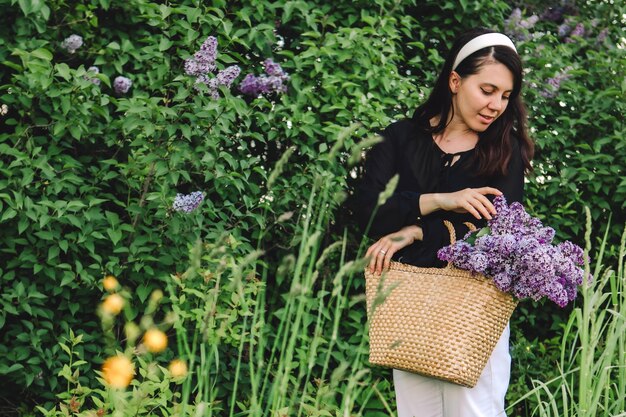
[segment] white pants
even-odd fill
[[[467,388],[451,383],[395,369],[393,375],[398,412],[398,417],[505,417],[504,406],[505,395],[509,384],[511,360],[509,349],[509,341],[510,329],[507,325],[476,385],[472,388]]]

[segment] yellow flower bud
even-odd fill
[[[115,315],[119,314],[124,306],[124,300],[121,295],[115,293],[107,296],[102,304],[102,307],[105,312],[112,315]]]
[[[140,335],[141,331],[137,325],[133,322],[127,322],[124,327],[125,333],[127,340],[129,344],[134,345],[137,339]]]
[[[107,275],[103,280],[103,286],[106,291],[112,292],[116,290],[119,286],[119,283],[116,278],[112,275]]]
[[[151,293],[150,301],[156,303],[160,301],[163,297],[163,292],[159,289],[155,290]]]
[[[102,367],[103,379],[104,377],[106,383],[112,388],[126,388],[130,383],[134,375],[134,367],[131,361],[127,357],[119,355],[120,356],[109,357],[104,363]]]
[[[155,353],[162,352],[167,346],[168,340],[166,335],[163,331],[153,328],[146,331],[144,335],[143,342],[146,347],[150,352]]]
[[[186,376],[188,370],[186,362],[180,359],[175,359],[170,362],[170,363],[168,367],[170,373],[173,379],[174,378],[180,378]]]

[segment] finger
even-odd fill
[[[381,274],[384,267],[386,257],[388,256],[390,247],[385,249],[380,249],[377,258],[377,274]]]
[[[375,269],[376,257],[370,254],[369,257],[368,270],[369,268],[370,273],[373,273]]]
[[[373,273],[375,270],[376,263],[377,257],[377,252],[378,244],[376,243],[368,248],[367,253],[366,251],[366,256],[370,258],[368,266],[369,270]]]
[[[489,207],[485,205],[486,203],[482,199],[486,197],[481,196],[479,196],[483,198],[475,197],[470,203],[480,214],[483,217],[490,220],[492,217]]]
[[[484,195],[490,194],[491,195],[502,195],[502,192],[499,190],[495,188],[491,187],[482,187],[475,189],[475,190]]]
[[[468,201],[466,201],[463,206],[464,209],[469,213],[479,220],[483,218],[481,216],[480,214],[474,206]]]
[[[383,268],[384,270],[388,270],[390,266],[391,259],[395,252],[396,251],[392,248],[389,248],[384,258],[384,263]]]
[[[481,203],[488,211],[490,214],[494,215],[497,213],[495,208],[492,203],[488,198],[481,194],[480,193],[477,197],[477,198]],[[487,218],[491,219],[491,215]]]
[[[370,258],[369,264],[368,266],[370,270],[371,273],[375,273],[377,269],[377,267],[379,255],[380,250],[382,246],[379,241],[373,245],[368,249],[367,253]]]

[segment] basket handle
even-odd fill
[[[450,221],[446,220],[444,220],[444,224],[448,230],[450,237],[450,243],[451,245],[455,243],[456,241],[456,235],[454,227]],[[469,222],[464,222],[463,224],[467,226],[471,232],[478,230],[477,229],[476,227],[473,223]]]

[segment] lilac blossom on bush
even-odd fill
[[[68,53],[72,54],[83,45],[83,39],[80,35],[72,34],[61,43],[61,47],[67,51]]]
[[[566,67],[565,69],[557,74],[553,77],[547,79],[546,83],[549,87],[545,89],[540,93],[543,97],[548,98],[554,98],[557,94],[561,86],[562,82],[572,77],[568,72],[573,69],[570,67]]]
[[[179,212],[190,213],[197,209],[204,199],[204,194],[200,191],[196,191],[186,195],[178,193],[176,196],[172,206],[172,209]]]
[[[439,259],[450,262],[456,267],[485,275],[492,278],[496,287],[519,298],[530,298],[537,300],[546,297],[562,307],[575,299],[578,286],[582,284],[584,272],[581,267],[585,260],[585,255],[580,247],[568,241],[556,245],[552,244],[555,233],[553,229],[542,224],[540,220],[529,215],[520,203],[515,202],[508,206],[504,197],[498,196],[493,202],[498,213],[488,222],[488,226],[477,233],[469,233],[461,240],[438,251]]]
[[[209,95],[214,99],[219,99],[218,87],[223,86],[230,87],[235,78],[242,72],[238,66],[231,66],[218,72],[214,79],[208,75],[215,71],[216,67],[215,61],[217,56],[217,39],[210,35],[202,44],[200,50],[195,53],[193,57],[186,59],[184,65],[186,74],[191,75],[196,77],[195,86],[196,90],[200,90],[203,83],[208,89]]]
[[[609,33],[609,29],[607,28],[605,28],[601,30],[596,39],[596,42],[599,43],[603,43],[607,38]]]
[[[287,91],[287,83],[289,79],[289,75],[285,72],[279,64],[268,58],[263,62],[266,75],[256,76],[253,74],[248,74],[240,84],[240,91],[248,95],[258,96],[259,94],[284,93]]]
[[[515,8],[509,17],[505,20],[504,27],[505,33],[515,40],[524,41],[532,38],[530,31],[540,18],[536,15],[533,15],[527,18],[523,19],[521,9]]]
[[[113,86],[116,93],[121,95],[127,93],[132,85],[132,81],[128,78],[123,76],[119,76],[114,79]]]
[[[572,37],[584,37],[586,32],[583,24],[582,23],[578,23],[574,28],[569,34],[569,35],[565,40],[566,43],[573,43],[577,41]]]
[[[193,57],[186,59],[184,64],[185,72],[189,75],[200,76],[214,71],[216,67],[215,62],[217,54],[217,38],[210,36],[202,43],[200,50],[195,53]]]

